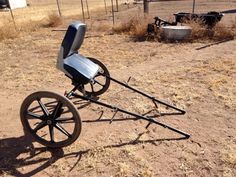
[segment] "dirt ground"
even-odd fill
[[[60,31],[56,32],[49,28],[40,28],[35,31],[20,34],[17,38],[0,41],[0,60],[1,64],[0,71],[0,155],[0,176],[115,176],[189,176],[193,177],[206,176],[217,176],[232,177],[236,176],[236,72],[236,41],[233,40],[197,50],[211,43],[210,41],[189,43],[163,43],[146,41],[142,42],[134,42],[129,36],[123,35],[111,34],[107,31],[100,31],[94,22],[88,22],[89,29],[85,40],[80,51],[84,56],[95,57],[105,64],[114,78],[125,81],[131,76],[130,85],[142,90],[186,110],[186,114],[181,116],[173,116],[161,117],[157,119],[192,135],[189,139],[184,139],[179,135],[172,132],[167,129],[152,124],[147,131],[145,127],[147,123],[141,120],[135,121],[104,122],[82,123],[82,132],[78,140],[66,148],[54,150],[45,148],[24,135],[22,126],[20,121],[19,110],[22,102],[27,95],[37,90],[49,90],[62,94],[72,88],[70,80],[61,72],[55,68],[57,55],[64,33]],[[112,83],[109,90],[99,99],[141,114],[150,108],[149,102],[135,94]],[[102,107],[94,105],[90,105],[78,111],[82,120],[96,120]],[[103,118],[111,118],[113,113],[105,108]],[[60,28],[65,28],[72,19],[68,18]],[[128,117],[122,114],[118,113],[116,119]],[[235,16],[223,17],[231,19]]]

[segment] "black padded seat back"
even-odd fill
[[[77,52],[81,46],[83,42],[86,30],[86,25],[84,23],[80,22],[77,21],[69,25],[69,26],[65,35],[61,47],[62,45],[63,51],[63,57],[64,59],[68,56],[74,53],[78,53]]]

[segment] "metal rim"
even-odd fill
[[[100,71],[98,73],[94,78],[94,82],[90,83],[84,86],[86,87],[84,88],[87,95],[97,96],[102,94],[106,92],[110,85],[110,79],[106,76],[110,76],[109,72],[105,65],[101,62],[98,60],[94,58],[86,57],[89,59],[100,67]]]
[[[45,91],[40,91],[31,94],[23,101],[20,112],[21,120],[25,133],[30,133],[35,140],[40,143],[48,147],[54,148],[58,148],[70,145],[79,137],[81,131],[81,127],[82,123],[78,112],[76,108],[70,100],[63,96],[53,92]]]

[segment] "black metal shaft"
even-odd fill
[[[183,114],[187,113],[183,110],[169,104],[157,99],[156,98],[145,93],[134,88],[130,86],[125,83],[119,81],[109,76],[106,76],[106,77],[115,82],[129,89],[131,89],[131,90],[136,92],[152,100],[161,104],[169,107],[182,113]]]
[[[157,124],[163,127],[168,129],[185,136],[187,138],[191,137],[190,136],[190,135],[184,132],[174,128],[162,123],[155,120],[151,118],[144,116],[131,112],[128,111],[109,104],[105,103],[95,100],[91,99],[93,98],[87,97],[73,93],[72,94],[71,96],[75,96],[74,97],[89,101],[108,108],[116,110],[118,113],[118,111],[135,117],[138,119],[142,119],[148,121],[152,123]]]

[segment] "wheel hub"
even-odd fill
[[[50,125],[52,125],[52,120],[47,120],[47,124]]]

